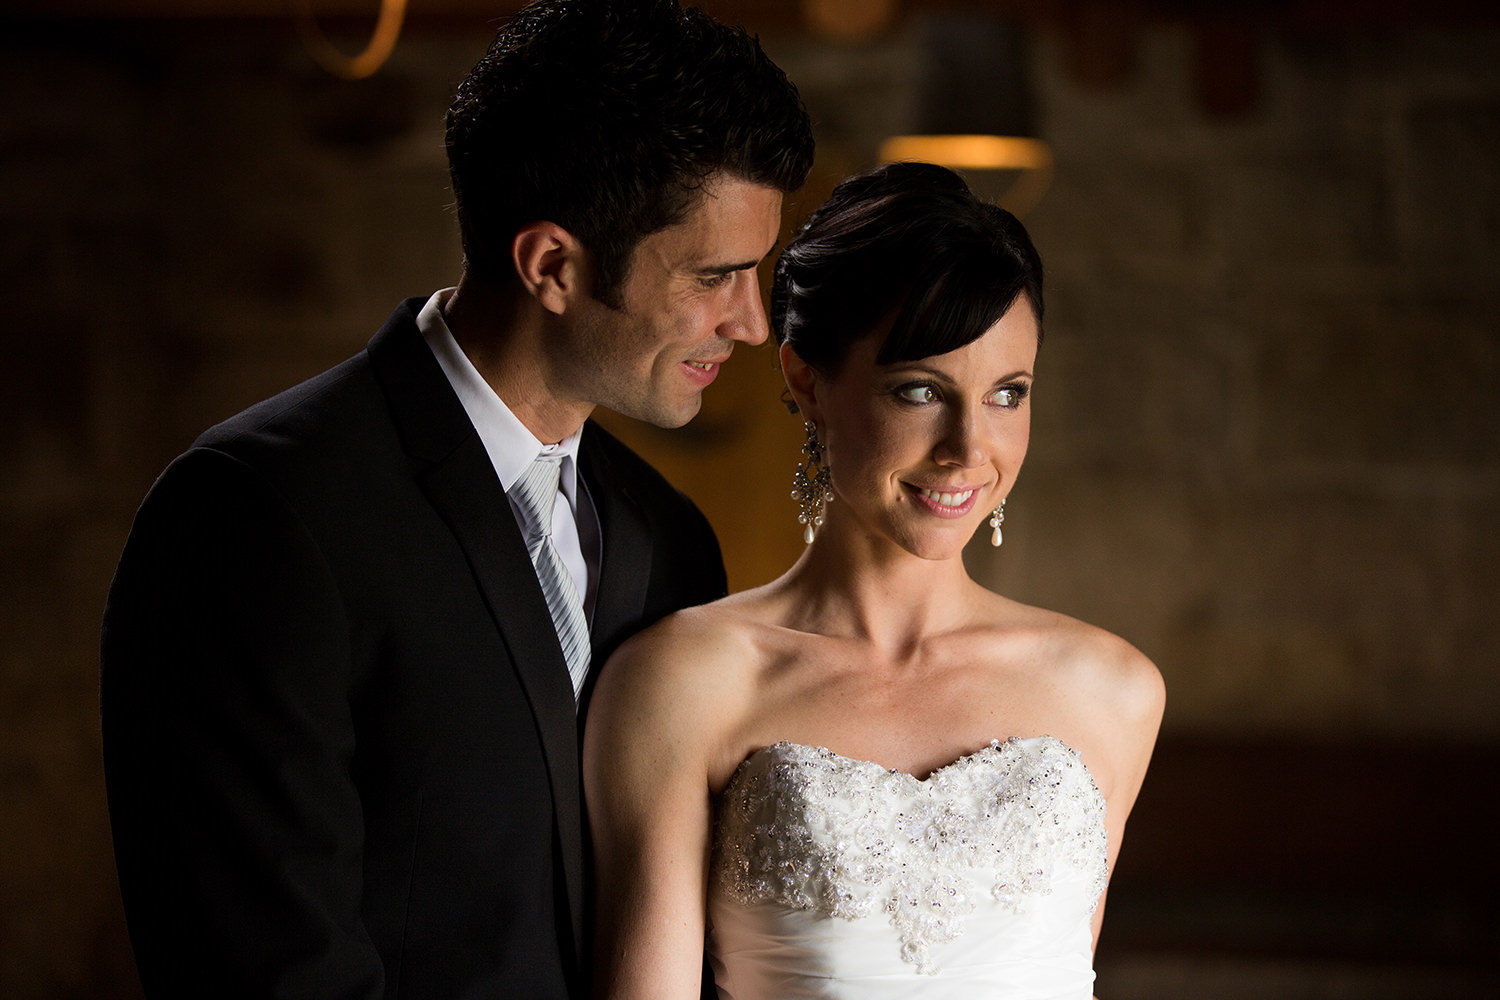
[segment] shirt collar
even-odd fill
[[[504,490],[508,492],[515,482],[539,455],[562,454],[560,488],[570,504],[576,508],[577,457],[583,427],[556,444],[545,444],[537,439],[514,414],[472,364],[458,344],[442,315],[442,308],[456,289],[447,287],[434,293],[419,312],[416,323],[480,437]]]

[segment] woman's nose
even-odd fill
[[[983,464],[988,457],[981,421],[973,414],[966,411],[955,412],[935,450],[935,459],[941,464],[962,468],[973,468]]]

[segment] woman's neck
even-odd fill
[[[904,659],[931,637],[960,628],[970,617],[975,585],[968,575],[959,553],[941,560],[918,557],[888,539],[874,537],[861,529],[829,521],[797,561],[773,586],[786,596],[788,625],[801,630],[868,641],[889,657]]]

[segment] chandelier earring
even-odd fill
[[[794,486],[791,495],[799,504],[799,523],[804,526],[803,534],[804,542],[810,544],[813,540],[817,528],[823,524],[825,504],[832,501],[831,473],[824,461],[823,449],[818,439],[816,426],[810,420],[803,425],[808,438],[801,449],[806,458],[798,464],[794,474]]]
[[[993,530],[991,541],[992,546],[1000,547],[1003,541],[1001,527],[1005,517],[1005,506],[1006,502],[1003,498],[990,516],[989,523]]]

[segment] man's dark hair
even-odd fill
[[[812,164],[813,143],[809,120],[796,89],[750,35],[672,0],[535,0],[501,28],[486,53],[459,88],[447,117],[446,141],[467,269],[490,282],[511,271],[510,246],[517,229],[543,219],[567,228],[592,254],[597,273],[594,295],[611,302],[636,246],[643,237],[679,222],[696,205],[703,183],[719,171],[786,192],[799,188]]]
[[[891,320],[876,359],[879,364],[912,361],[947,353],[980,338],[1024,294],[1035,314],[1041,337],[1043,265],[1023,225],[1009,212],[978,199],[956,173],[927,163],[896,163],[844,180],[779,256],[772,285],[770,324],[778,342],[789,342],[803,361],[828,375],[837,375],[850,347]]]

